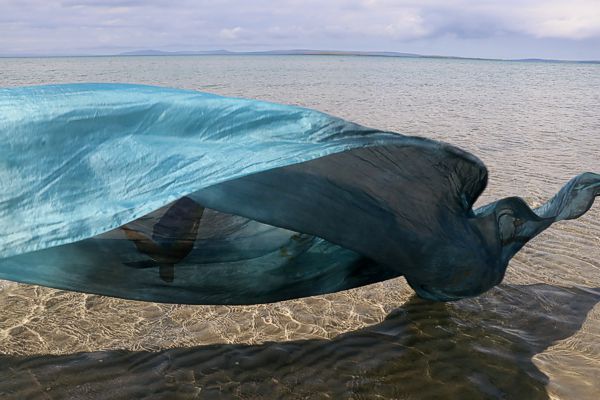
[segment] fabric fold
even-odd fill
[[[371,129],[312,110],[257,101],[222,97],[193,91],[134,85],[79,84],[32,87],[0,90],[0,278],[66,289],[148,301],[201,304],[242,304],[263,303],[338,291],[403,275],[421,297],[443,301],[478,295],[502,281],[509,260],[526,242],[556,221],[577,218],[587,211],[600,191],[600,175],[585,173],[571,181],[549,202],[533,211],[520,198],[507,198],[475,210],[471,208],[487,184],[487,169],[477,157],[445,143]]]

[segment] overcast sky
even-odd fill
[[[178,50],[208,50],[219,49],[238,50],[303,49],[395,51],[428,54],[499,58],[520,58],[537,57],[563,59],[600,59],[600,0],[320,0],[61,0],[0,0],[0,55],[111,54],[139,49]]]

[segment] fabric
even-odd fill
[[[533,211],[519,198],[504,199],[474,211],[471,207],[487,183],[487,171],[479,159],[448,144],[366,128],[313,110],[250,100],[227,98],[198,92],[136,85],[80,84],[0,89],[0,278],[139,300],[203,304],[242,304],[261,303],[338,291],[403,275],[420,296],[436,300],[451,300],[479,294],[500,282],[509,260],[527,241],[558,220],[576,218],[587,211],[600,191],[600,175],[588,173],[575,178],[545,205]]]

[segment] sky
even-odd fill
[[[433,55],[492,58],[543,58],[581,60],[600,60],[600,0],[354,0],[61,0],[0,0],[0,56],[21,55],[100,55],[147,49],[170,51],[197,51],[221,49],[244,51],[284,49],[352,50],[365,51],[393,51]]]

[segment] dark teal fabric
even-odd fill
[[[0,278],[139,300],[203,304],[239,304],[262,303],[337,291],[404,275],[420,296],[436,300],[450,300],[477,295],[500,282],[510,258],[530,239],[558,220],[575,218],[587,211],[600,191],[600,175],[588,173],[575,178],[545,205],[533,211],[519,198],[504,199],[474,211],[471,207],[487,183],[487,170],[478,158],[445,143],[370,129],[319,112],[301,108],[174,89],[132,85],[82,84],[0,89]]]

